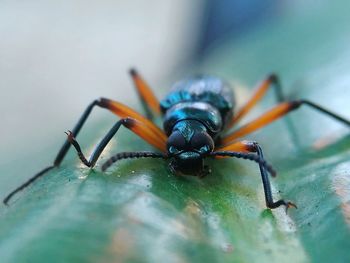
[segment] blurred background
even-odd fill
[[[64,138],[64,131],[72,126],[87,105],[94,99],[103,96],[130,103],[135,103],[135,95],[128,74],[128,69],[132,66],[137,67],[151,83],[158,87],[177,65],[182,64],[193,51],[193,40],[188,39],[193,32],[197,32],[203,4],[198,1],[180,1],[175,4],[171,1],[64,1],[33,1],[0,1],[0,85],[2,93],[1,113],[1,157],[13,152],[24,155],[26,151],[41,151],[47,144],[61,142]],[[30,147],[35,144],[35,148]]]
[[[348,55],[349,26],[346,1],[278,1],[274,0],[260,1],[229,0],[215,1],[165,1],[161,0],[143,1],[44,1],[40,0],[18,1],[0,1],[0,84],[1,94],[0,165],[3,172],[1,176],[1,191],[9,189],[52,160],[65,137],[63,132],[72,127],[88,103],[101,96],[118,100],[140,109],[133,87],[127,72],[130,67],[136,67],[161,97],[175,80],[195,72],[217,74],[248,87],[252,86],[267,74],[274,71],[281,74],[285,86],[299,85],[302,78],[317,68],[319,73],[313,75],[326,77],[321,86],[334,82],[344,88],[348,82],[341,78],[330,78],[325,71],[334,64],[346,76],[345,67]],[[101,110],[95,110],[91,122],[108,114]],[[21,173],[22,165],[26,167],[26,173]]]

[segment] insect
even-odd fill
[[[205,75],[195,77],[176,82],[164,100],[159,101],[143,78],[133,68],[130,73],[147,116],[143,116],[125,105],[119,102],[104,98],[94,100],[85,110],[72,131],[66,132],[67,138],[52,165],[45,168],[9,194],[3,201],[6,205],[13,195],[25,188],[50,170],[60,165],[71,145],[73,145],[81,161],[88,167],[93,168],[105,147],[122,126],[128,129],[156,148],[159,152],[142,151],[138,152],[122,152],[113,156],[102,165],[103,171],[119,160],[130,158],[160,158],[169,160],[169,167],[173,173],[180,174],[202,176],[206,175],[209,171],[208,167],[204,165],[204,158],[233,157],[247,159],[255,162],[259,165],[265,196],[266,206],[271,209],[281,206],[297,208],[293,203],[282,199],[277,201],[273,200],[269,178],[269,174],[275,177],[276,171],[265,161],[261,147],[257,142],[239,139],[267,125],[304,105],[308,106],[337,120],[350,127],[350,121],[308,100],[285,100],[278,77],[273,74],[269,76],[260,83],[249,100],[236,112],[233,90],[228,83],[219,78]],[[88,160],[82,152],[76,137],[95,106],[109,110],[120,118],[96,146]],[[230,132],[230,131],[264,96],[272,86],[275,91],[279,104],[252,121]],[[151,119],[160,114],[163,118],[163,130],[154,124]]]

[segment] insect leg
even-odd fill
[[[142,127],[137,130],[144,131],[144,136],[153,136],[148,133],[153,133],[157,135],[158,139],[154,141],[149,141],[151,144],[159,148],[165,149],[166,140],[166,136],[161,129],[140,114],[123,104],[115,101],[104,98],[102,98],[93,101],[86,109],[71,132],[76,136],[77,136],[83,125],[89,116],[93,108],[97,106],[105,108],[122,118],[131,117],[137,121],[143,123]],[[42,170],[33,176],[6,196],[4,200],[3,199],[4,204],[7,204],[11,197],[22,190],[41,177],[47,172],[52,169],[59,166],[64,158],[70,147],[71,143],[67,139],[60,149],[54,161],[53,165],[47,167]]]
[[[228,151],[247,152],[255,152],[255,149],[254,142],[248,141],[242,140],[244,141],[237,141],[225,146],[220,146],[215,148],[215,151]]]
[[[285,98],[282,92],[282,88],[279,79],[276,74],[271,74],[259,84],[253,93],[251,97],[234,116],[231,122],[228,127],[229,128],[230,128],[246,115],[264,96],[271,86],[274,88],[276,97],[278,102],[286,101],[285,100]]]
[[[96,148],[89,161],[84,162],[84,157],[79,149],[79,144],[75,141],[74,137],[75,135],[74,131],[68,134],[68,143],[72,143],[75,147],[78,152],[79,156],[82,160],[87,166],[93,166],[97,160],[99,156],[107,144],[122,125],[131,130],[146,141],[155,147],[164,152],[166,148],[166,136],[163,131],[150,121],[132,109],[121,103],[106,98],[102,98],[98,100],[98,106],[105,108],[109,110],[115,114],[123,119],[117,122],[102,140]]]
[[[146,115],[149,119],[153,119],[154,115],[159,115],[160,113],[160,105],[158,100],[154,94],[149,86],[138,73],[135,69],[131,69],[130,74],[133,80],[134,84],[139,96],[141,102],[145,111]]]
[[[130,130],[154,146],[159,149],[163,151],[165,150],[165,143],[155,134],[151,131],[142,123],[132,118],[126,118],[118,121],[109,131],[102,139],[95,148],[88,161],[82,152],[79,144],[74,137],[73,132],[67,132],[68,140],[75,148],[81,161],[88,167],[93,167],[106,146],[122,125]]]
[[[167,138],[167,137],[164,132],[151,121],[134,110],[119,102],[114,101],[109,99],[102,98],[101,97],[99,106],[100,106],[109,110],[121,118],[127,118],[129,117],[141,122],[144,127],[147,127],[146,131],[151,132],[158,136],[160,141],[162,141],[165,146]]]
[[[65,156],[71,145],[68,140],[66,140],[60,149],[52,165],[45,168],[40,171],[10,193],[9,193],[2,202],[6,205],[13,196],[25,188],[52,169],[59,166]],[[95,100],[90,104],[89,104],[76,124],[73,129],[74,134],[78,134],[83,125],[90,114],[94,106],[98,105],[99,100]]]
[[[272,209],[284,205],[287,209],[290,207],[296,207],[296,205],[290,202],[288,202],[282,199],[275,202],[273,200],[271,189],[271,185],[267,171],[268,165],[267,166],[263,154],[263,152],[260,146],[257,142],[247,141],[239,141],[241,142],[236,142],[231,145],[221,148],[217,149],[214,154],[218,152],[224,153],[226,152],[230,153],[232,151],[255,152],[258,156],[263,162],[259,162],[259,167],[261,175],[264,190],[265,198],[266,203],[267,207]],[[276,175],[272,173],[273,176]]]
[[[89,116],[93,108],[99,104],[99,100],[94,100],[86,109],[83,114],[80,118],[77,123],[72,130],[73,134],[78,135],[79,132]],[[67,140],[66,140],[59,151],[54,161],[54,166],[59,166],[69,149],[71,145],[69,141]]]
[[[225,137],[221,141],[223,145],[228,144],[238,138],[242,137],[255,131],[286,115],[286,114],[299,108],[300,106],[305,105],[309,106],[314,109],[331,117],[343,123],[348,126],[350,126],[350,121],[344,118],[337,114],[330,111],[319,105],[314,103],[307,100],[296,100],[294,101],[284,102],[276,106],[256,119],[241,127],[235,131],[234,131]]]
[[[281,199],[275,202],[274,203],[271,191],[271,186],[268,175],[265,168],[260,165],[259,166],[262,179],[265,196],[266,206],[272,209],[280,206],[283,205],[288,209],[290,207],[295,207],[296,209],[296,205],[290,202],[286,202],[285,200]],[[264,158],[263,153],[261,148],[259,144],[258,143],[254,143],[254,144],[256,148],[256,152],[263,160]]]

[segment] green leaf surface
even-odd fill
[[[246,161],[225,159],[208,162],[213,172],[203,179],[192,177],[178,177],[171,174],[165,161],[153,160],[127,160],[115,165],[106,173],[101,173],[98,166],[92,171],[80,165],[72,152],[61,167],[53,171],[22,193],[16,196],[9,207],[2,206],[0,212],[0,248],[1,262],[233,262],[350,262],[350,146],[349,129],[307,107],[249,137],[261,143],[267,158],[279,172],[277,179],[272,179],[274,199],[282,197],[297,203],[299,209],[285,213],[283,208],[266,210],[262,186],[257,165]],[[242,39],[233,41],[229,40],[215,48],[197,69],[201,71],[221,75],[238,84],[236,88],[244,99],[250,94],[244,86],[250,86],[271,71],[280,73],[285,92],[299,98],[307,98],[349,117],[350,111],[348,91],[350,84],[348,73],[350,57],[348,47],[350,43],[350,29],[347,22],[340,19],[347,16],[348,4],[344,0],[342,5],[325,5],[315,13],[291,14],[263,26]],[[123,130],[104,154],[104,159],[117,151],[151,149],[148,145]],[[93,128],[79,139],[82,144],[92,146],[110,125],[101,121],[97,135]],[[269,96],[249,117],[255,116],[274,104],[273,96]],[[325,24],[332,35],[323,33]],[[10,168],[3,172],[11,173]],[[336,18],[339,23],[332,23]]]

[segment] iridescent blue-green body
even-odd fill
[[[167,145],[168,153],[170,156],[174,157],[171,166],[175,172],[180,172],[186,174],[194,174],[203,173],[203,160],[214,148],[215,143],[219,140],[221,133],[232,118],[235,104],[233,91],[229,84],[219,78],[210,76],[199,76],[180,81],[174,84],[168,95],[160,102],[161,108],[164,115],[164,130],[169,137]]]

